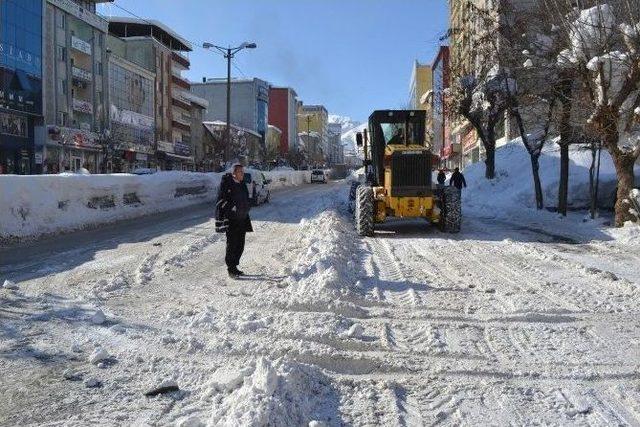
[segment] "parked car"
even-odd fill
[[[256,206],[262,203],[268,203],[270,200],[270,188],[271,180],[266,178],[262,172],[250,169],[250,170],[245,171],[244,182],[247,186],[252,204]]]
[[[325,173],[323,170],[315,169],[317,170],[312,170],[311,175],[311,183],[318,182],[323,183],[327,183],[327,178]]]

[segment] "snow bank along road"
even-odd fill
[[[0,291],[0,425],[308,425],[437,425],[640,425],[640,254],[604,237],[584,243],[578,233],[558,235],[532,224],[497,221],[467,211],[462,234],[445,236],[420,221],[382,226],[375,238],[360,239],[354,234],[346,208],[347,185],[336,183],[279,190],[271,202],[252,211],[256,233],[249,235],[242,268],[251,276],[233,282],[224,275],[224,238],[216,234],[208,205],[0,250],[0,280],[11,280]]]

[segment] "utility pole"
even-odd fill
[[[246,42],[239,46],[234,48],[230,47],[225,48],[206,42],[202,44],[204,49],[210,49],[214,48],[223,53],[224,58],[227,59],[227,86],[226,119],[224,156],[224,160],[225,164],[229,160],[231,140],[231,116],[231,62],[235,55],[237,53],[243,49],[254,49],[258,46],[254,43],[250,43]]]
[[[227,79],[226,102],[226,118],[225,139],[225,143],[224,160],[226,163],[229,159],[231,142],[231,132],[230,130],[231,122],[231,61],[233,56],[230,48],[228,48],[225,57],[227,60]]]

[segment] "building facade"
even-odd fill
[[[84,168],[95,174],[104,170],[103,140],[109,125],[106,37],[108,28],[108,22],[96,14],[96,4],[103,1],[47,0],[45,11],[44,38],[44,73],[47,77],[44,86],[44,105],[46,130],[43,142],[43,168],[44,172],[73,171]]]
[[[193,154],[195,162],[195,170],[202,172],[210,172],[214,170],[214,162],[212,146],[208,146],[205,142],[205,130],[202,123],[204,122],[204,115],[209,106],[207,101],[190,92],[184,94],[191,104],[190,115],[191,113],[191,144],[193,148]]]
[[[342,124],[338,123],[329,123],[328,126],[329,151],[328,160],[329,165],[341,164],[341,157],[343,157],[343,149],[341,141],[342,128]]]
[[[450,58],[448,46],[441,46],[432,66],[433,83],[432,112],[432,119],[433,133],[432,138],[434,154],[439,154],[442,167],[453,168],[460,165],[461,155],[461,147],[459,143],[452,142],[450,125],[451,119],[451,115],[448,104],[447,90],[450,86]]]
[[[147,168],[156,166],[155,151],[155,119],[154,115],[155,107],[155,73],[145,69],[129,61],[112,51],[109,57],[109,98],[110,134],[105,144],[107,172],[128,172],[137,168]],[[109,45],[115,44],[115,40],[111,37]]]
[[[261,135],[263,148],[265,144],[267,134],[269,106],[269,84],[265,81],[256,78],[245,80],[231,80],[231,124],[250,130]],[[226,97],[227,83],[226,79],[203,79],[203,83],[192,83],[191,88],[193,93],[209,102],[209,107],[205,115],[205,121],[211,122],[216,121],[226,122]]]
[[[323,105],[307,105],[300,103],[298,105],[298,132],[307,134],[315,132],[319,138],[320,142],[317,150],[316,148],[314,161],[317,165],[323,163],[318,157],[320,153],[326,163],[329,150],[328,117],[328,111]]]
[[[39,134],[41,140],[43,131],[42,80],[43,71],[42,62],[42,35],[44,6],[42,0],[0,0],[0,174],[26,174],[37,173],[42,170],[42,151],[35,146]]]
[[[409,109],[429,111],[430,109],[426,103],[426,99],[432,90],[433,82],[432,70],[431,65],[418,63],[420,62],[414,60],[409,86]],[[431,139],[433,132],[432,117],[427,113],[425,121],[426,142],[431,144]]]
[[[282,132],[279,148],[279,152],[281,156],[285,156],[291,149],[297,149],[298,134],[297,95],[293,89],[282,87],[271,87],[269,93],[269,124],[278,127]]]
[[[155,129],[154,133],[155,143],[155,161],[158,167],[165,170],[192,170],[195,163],[191,138],[191,129],[192,119],[191,114],[192,104],[188,97],[190,90],[190,84],[181,74],[190,68],[190,63],[186,54],[192,50],[190,43],[163,24],[154,20],[112,17],[109,21],[109,33],[125,42],[125,59],[155,74],[155,100],[154,113]]]

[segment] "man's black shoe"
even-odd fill
[[[239,276],[244,276],[245,274],[244,272],[236,268],[235,271],[235,273]]]
[[[239,277],[241,275],[235,270],[229,269],[228,272],[229,277],[234,279]]]

